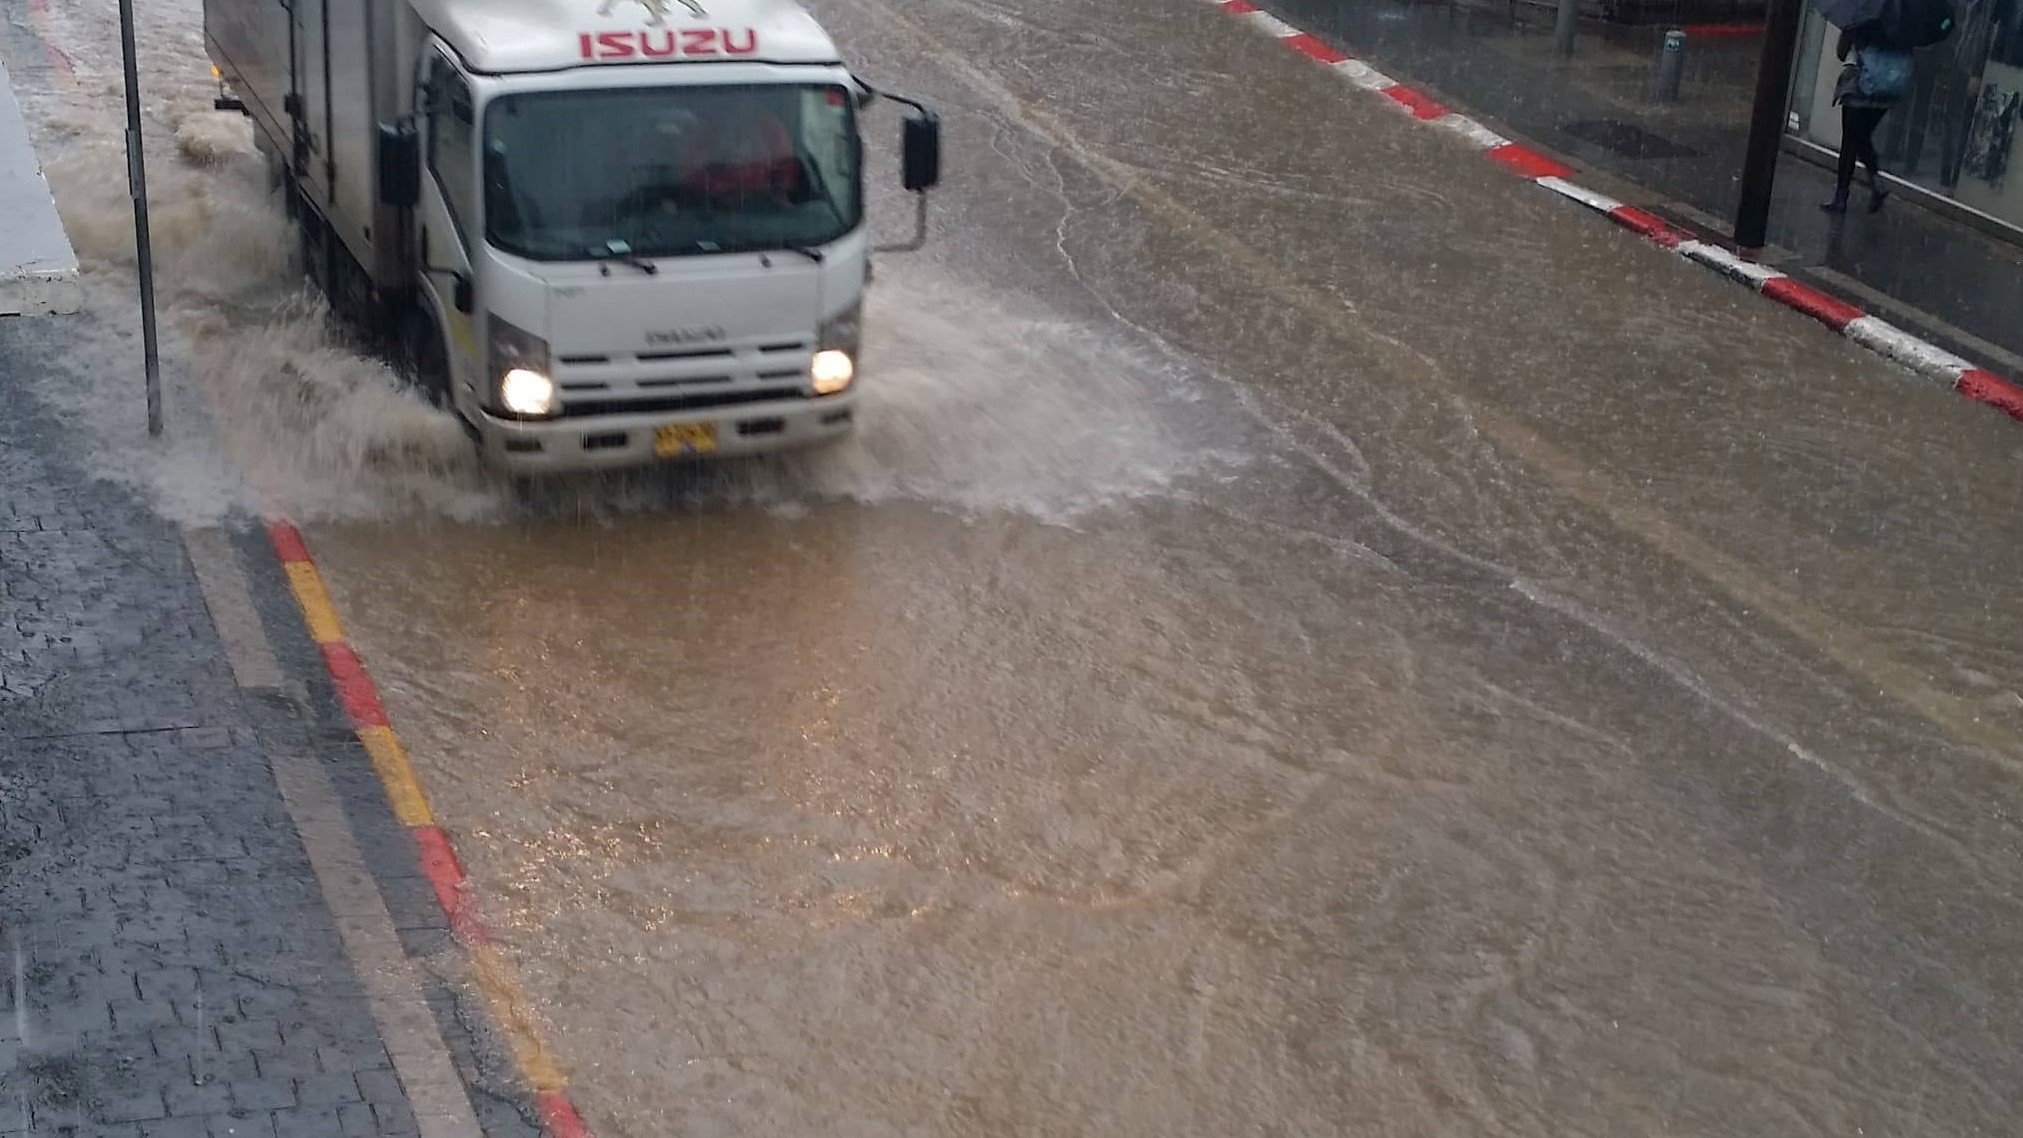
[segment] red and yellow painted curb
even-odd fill
[[[397,818],[416,841],[421,867],[447,917],[452,934],[467,950],[476,982],[508,1042],[518,1070],[532,1089],[534,1102],[550,1138],[591,1138],[569,1094],[567,1080],[542,1038],[515,972],[484,926],[450,837],[436,822],[429,800],[393,727],[366,665],[349,643],[335,607],[303,536],[293,524],[275,519],[266,528],[313,641]],[[74,89],[80,84],[76,68],[52,35],[50,0],[26,0],[33,36],[60,85]]]
[[[566,1078],[542,1038],[514,970],[496,946],[481,919],[450,836],[437,824],[426,794],[393,727],[366,665],[349,643],[335,607],[303,536],[293,524],[275,519],[266,528],[307,626],[343,705],[381,783],[394,815],[416,841],[421,867],[447,917],[451,932],[470,954],[475,980],[512,1050],[516,1066],[533,1091],[534,1101],[550,1138],[589,1138],[589,1131],[569,1096]],[[49,0],[26,0],[33,37],[60,85],[75,89],[80,81],[71,59],[55,45]]]
[[[50,67],[64,85],[75,88],[79,82],[73,63],[68,55],[55,45],[54,37],[51,33],[49,0],[28,0],[27,7],[28,18],[33,29],[34,36]]]
[[[512,1051],[517,1069],[532,1089],[535,1102],[550,1138],[590,1138],[588,1129],[569,1096],[567,1080],[543,1040],[515,970],[499,950],[480,915],[461,861],[447,832],[438,825],[427,796],[395,732],[366,665],[347,640],[341,620],[302,534],[288,521],[271,521],[266,528],[309,632],[323,658],[327,672],[384,789],[396,818],[408,829],[417,846],[421,868],[447,918],[451,932],[469,955],[474,979]]]

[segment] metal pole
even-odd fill
[[[1576,31],[1580,0],[1558,0],[1554,32],[1556,53],[1563,57],[1571,57],[1574,53]]]
[[[120,0],[120,11],[128,125],[126,139],[129,170],[130,194],[134,204],[136,242],[143,329],[145,379],[149,435],[161,436],[163,420],[154,289],[142,131],[142,118],[136,56],[133,0]]]
[[[1654,95],[1657,102],[1676,102],[1680,95],[1687,34],[1682,30],[1670,30],[1665,35],[1659,61]]]
[[[1743,169],[1735,233],[1736,243],[1744,249],[1762,249],[1766,240],[1776,163],[1785,129],[1790,82],[1806,0],[1769,0],[1765,40],[1759,67],[1751,125]]]

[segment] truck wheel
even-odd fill
[[[453,411],[450,365],[440,332],[433,321],[424,318],[416,320],[412,334],[408,337],[400,370],[406,382],[434,407],[440,410]]]
[[[322,221],[311,211],[304,209],[298,216],[299,250],[304,276],[334,309],[335,300],[331,295],[331,278],[329,272],[328,244]]]

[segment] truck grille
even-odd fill
[[[632,353],[558,355],[555,379],[563,395],[562,415],[566,418],[695,410],[775,400],[806,398],[806,366],[814,346],[807,341],[770,338],[741,343],[673,348]]]

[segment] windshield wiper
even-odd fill
[[[782,245],[780,250],[801,255],[817,265],[823,264],[827,256],[820,250],[809,247],[793,245]]]
[[[585,250],[587,256],[599,261],[618,261],[636,269],[647,275],[656,275],[659,270],[655,263],[633,253],[629,244],[621,240],[612,240],[601,246],[593,246]]]

